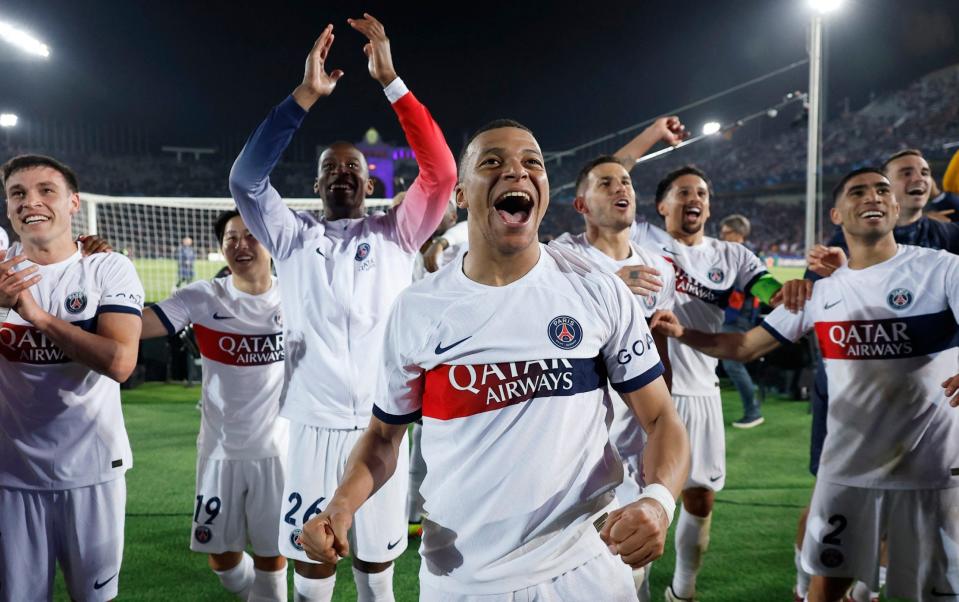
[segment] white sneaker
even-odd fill
[[[743,429],[748,429],[753,428],[760,425],[764,423],[764,417],[760,416],[760,417],[750,420],[743,418],[733,422],[732,425],[733,427]]]

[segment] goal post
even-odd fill
[[[109,242],[116,252],[124,253],[132,260],[145,288],[147,302],[160,301],[171,294],[181,279],[178,268],[179,249],[185,237],[191,238],[195,257],[193,264],[193,280],[212,278],[225,264],[212,228],[217,216],[224,211],[235,209],[233,198],[187,197],[152,197],[112,196],[80,192],[81,210],[74,220],[74,234],[97,234]],[[293,198],[284,200],[288,207],[298,211],[309,211],[319,215],[323,202],[318,198]],[[391,204],[391,199],[366,199],[366,205],[369,211],[385,211]]]

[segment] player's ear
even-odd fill
[[[80,197],[78,192],[71,193],[69,204],[70,206],[70,215],[73,215],[79,212],[80,202]]]
[[[314,193],[318,195],[320,194],[320,190],[319,177],[318,177],[314,179],[313,189]]]
[[[466,199],[462,183],[458,182],[454,188],[454,193],[455,203],[458,208],[468,210]]]
[[[665,202],[659,201],[661,202],[656,203],[656,208],[657,212],[660,216],[665,218],[667,214],[667,211],[665,207]]]
[[[581,214],[585,215],[589,213],[584,197],[578,194],[573,201],[573,206],[576,211]]]
[[[842,226],[842,221],[841,216],[839,212],[835,206],[830,209],[830,219],[833,224],[837,226]]]
[[[373,179],[368,177],[365,187],[365,192],[366,196],[372,195],[374,190],[375,183],[374,183]]]

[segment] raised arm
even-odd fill
[[[363,49],[369,59],[368,65],[371,76],[380,82],[398,117],[407,140],[414,153],[419,169],[419,174],[408,190],[403,202],[396,210],[397,225],[403,246],[409,251],[416,251],[430,238],[442,219],[448,205],[449,199],[456,182],[456,168],[455,161],[442,132],[424,105],[419,102],[397,75],[393,65],[389,40],[381,23],[371,15],[364,13],[364,18],[347,20],[352,27],[367,37],[368,42]]]
[[[305,524],[299,540],[309,558],[334,565],[341,557],[349,556],[348,531],[352,524],[353,516],[360,506],[382,486],[395,470],[400,447],[407,430],[407,424],[394,425],[386,423],[373,416],[368,428],[355,445],[350,455],[343,478],[323,512],[314,517]]]
[[[327,74],[325,63],[334,38],[332,25],[327,25],[315,43],[306,60],[303,80],[291,95],[273,109],[251,135],[232,167],[229,179],[230,190],[244,221],[254,235],[269,251],[274,258],[282,259],[289,255],[300,225],[299,219],[283,202],[281,196],[271,184],[269,177],[310,108],[321,98],[331,94],[343,73],[340,69]]]
[[[668,116],[659,118],[616,152],[615,156],[625,163],[627,170],[631,170],[639,159],[661,140],[671,146],[675,146],[688,137],[688,133],[677,116]]]

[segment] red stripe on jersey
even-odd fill
[[[29,325],[3,323],[0,327],[0,354],[9,361],[13,362],[43,365],[67,363],[71,361],[56,344],[40,331]]]
[[[254,366],[275,363],[284,359],[284,345],[282,333],[274,333],[262,335],[250,335],[235,333],[226,333],[217,331],[198,324],[194,324],[194,330],[200,352],[204,358],[224,364],[238,366]]]
[[[938,313],[877,320],[858,320],[815,323],[815,331],[824,359],[858,360],[867,359],[895,359],[934,354],[956,346],[957,324],[950,309]]]
[[[470,365],[454,365],[442,364],[427,372],[423,397],[422,416],[442,420],[466,417],[526,402],[538,397],[560,397],[595,390],[604,385],[606,380],[605,368],[599,358],[562,358],[555,359]]]

